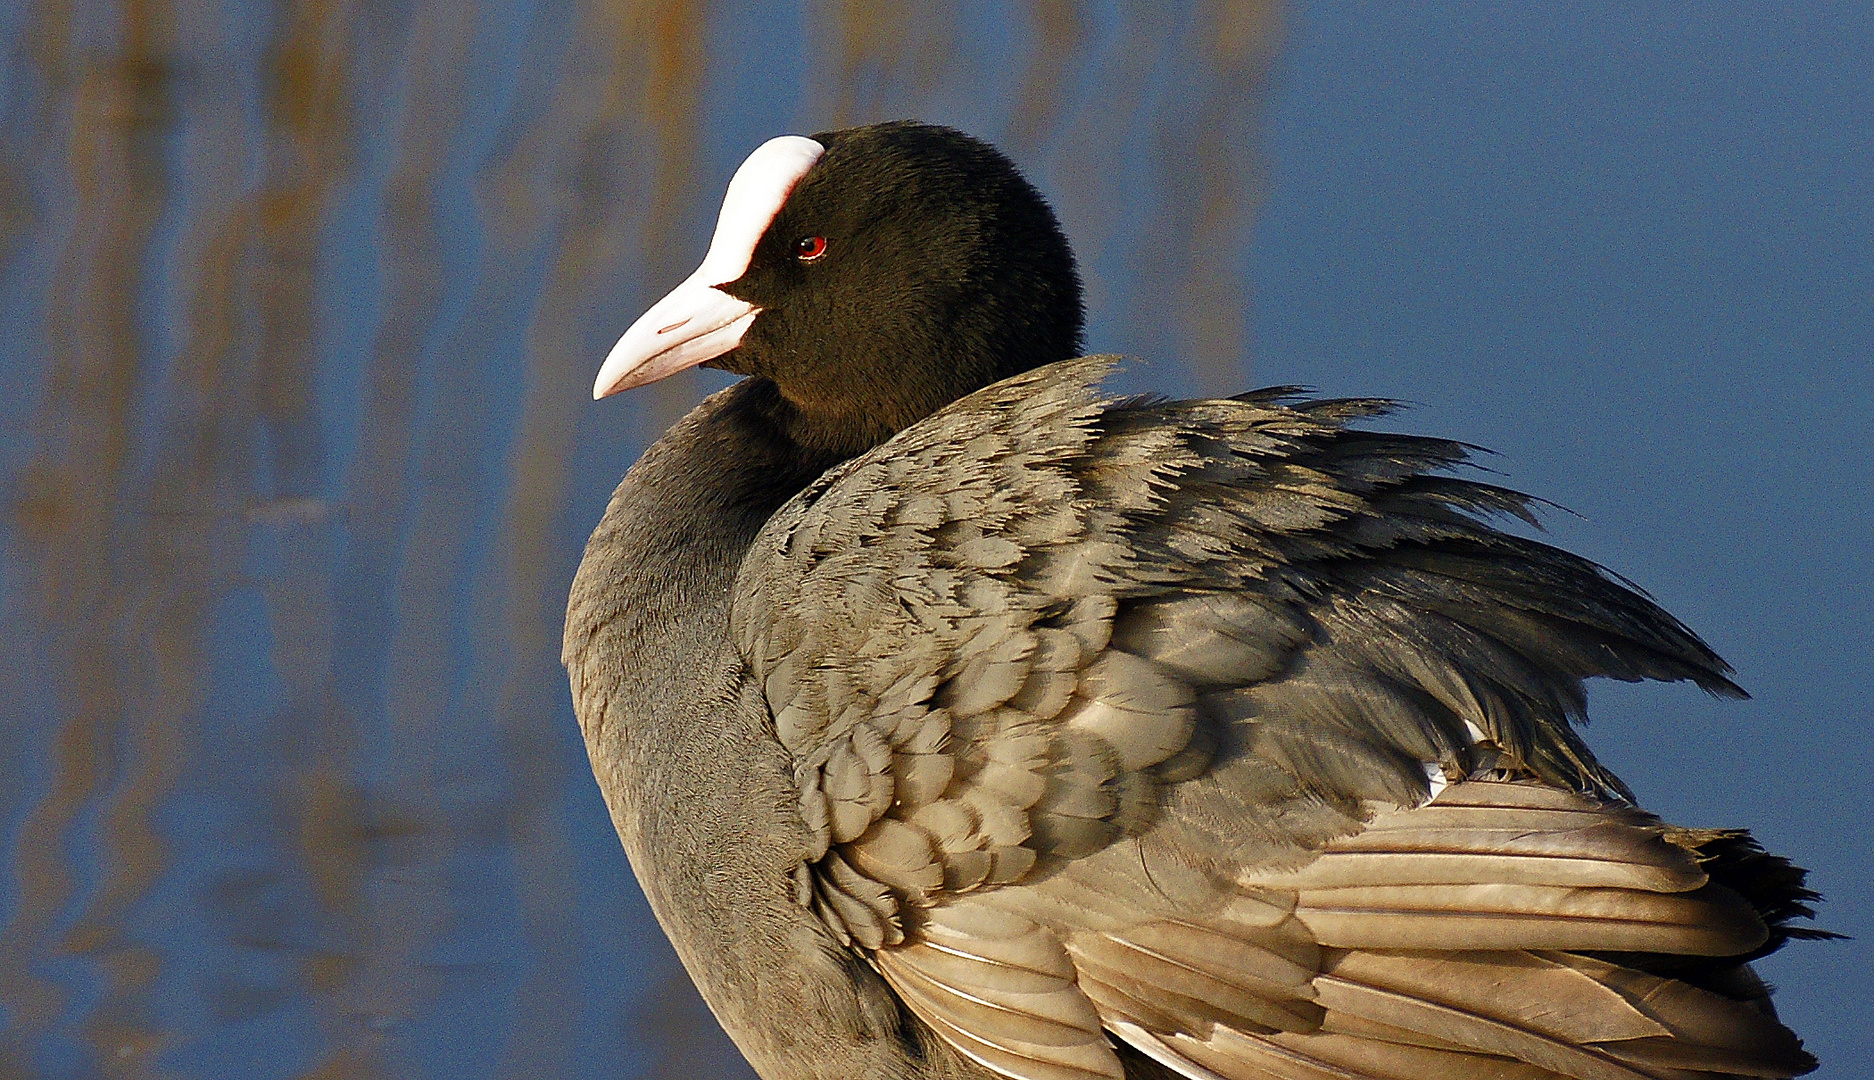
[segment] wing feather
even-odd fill
[[[744,562],[731,605],[731,630],[795,766],[802,818],[813,841],[795,888],[837,939],[863,952],[914,1014],[967,1059],[1016,1080],[1117,1078],[1138,1053],[1186,1078],[1591,1080],[1796,1075],[1810,1060],[1759,1004],[1765,992],[1737,958],[1781,942],[1787,915],[1806,912],[1800,874],[1733,835],[1671,830],[1622,801],[1624,790],[1575,734],[1586,677],[1688,679],[1715,693],[1737,693],[1721,660],[1653,602],[1587,561],[1490,527],[1491,515],[1531,516],[1522,495],[1445,473],[1466,460],[1461,443],[1346,428],[1388,407],[1373,401],[1300,402],[1275,391],[1210,402],[1109,401],[1097,389],[1110,357],[1058,363],[983,390],[822,477],[771,519]],[[1665,955],[1700,986],[1666,977]]]

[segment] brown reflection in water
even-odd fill
[[[210,1033],[169,1029],[148,1006],[156,979],[204,959],[161,955],[133,940],[136,909],[175,860],[151,823],[152,811],[183,788],[231,800],[279,865],[213,872],[189,900],[210,913],[212,948],[289,956],[293,973],[270,985],[207,969],[211,1023],[235,1023],[307,999],[321,1040],[304,1077],[381,1077],[410,1071],[400,1026],[456,999],[433,957],[459,940],[451,862],[470,848],[502,848],[526,946],[497,1075],[569,1075],[590,1010],[571,850],[556,813],[570,778],[546,724],[565,707],[556,650],[567,558],[589,523],[565,520],[580,425],[634,423],[651,436],[691,405],[697,383],[674,379],[620,407],[592,410],[585,392],[602,351],[637,311],[693,267],[721,192],[700,186],[711,12],[700,2],[577,2],[561,52],[529,59],[498,123],[470,77],[490,47],[477,5],[281,0],[260,51],[241,57],[211,7],[124,0],[120,35],[103,45],[73,37],[74,4],[48,0],[35,9],[24,52],[44,67],[64,144],[14,140],[0,154],[0,258],[35,234],[61,237],[45,302],[47,393],[30,420],[31,456],[6,508],[25,557],[19,600],[57,711],[46,790],[27,811],[13,858],[21,898],[0,932],[0,1075],[30,1075],[33,1049],[71,1019],[58,961],[80,960],[102,988],[77,1022],[97,1061],[127,1073],[155,1073],[155,1055]],[[1008,96],[1005,143],[1042,166],[1084,222],[1114,222],[1130,212],[1106,155],[1118,131],[1155,132],[1162,175],[1153,252],[1123,254],[1146,300],[1198,295],[1177,317],[1193,345],[1153,354],[1169,364],[1194,355],[1234,384],[1244,306],[1234,264],[1259,182],[1251,137],[1261,77],[1276,34],[1273,4],[1210,2],[1174,41],[1149,5],[1126,7],[1113,41],[1069,0],[1036,0],[1027,11],[1033,37]],[[918,114],[946,88],[979,76],[958,7],[938,1],[814,0],[808,34],[834,62],[804,73],[803,128]],[[386,125],[383,212],[372,220],[379,311],[363,366],[358,444],[343,507],[323,504],[333,418],[318,411],[319,346],[333,337],[318,301],[329,214],[361,172],[361,130]],[[199,743],[212,623],[229,595],[257,594],[269,637],[270,712],[232,748]],[[652,951],[647,1039],[665,1074],[708,1066],[747,1075],[666,951]],[[23,192],[32,168],[66,173],[70,235],[48,230]],[[308,926],[285,928],[263,896],[286,878],[305,883]],[[480,244],[473,267],[449,266],[447,210],[473,217]],[[459,795],[464,758],[494,757],[499,797]],[[485,449],[518,393],[519,417],[505,461]],[[164,290],[175,297],[176,327],[137,321]],[[1178,90],[1156,106],[1151,82],[1177,53]],[[484,161],[460,161],[479,124],[497,127]],[[383,668],[382,701],[337,673]],[[469,547],[487,507],[495,517],[490,551]],[[241,97],[256,75],[264,94],[257,124]],[[1116,238],[1076,235],[1089,262]],[[222,776],[228,753],[260,774]]]
[[[57,257],[47,310],[49,380],[43,404],[31,427],[38,449],[14,489],[13,524],[38,573],[25,579],[24,599],[47,653],[59,662],[63,720],[51,742],[51,789],[25,817],[16,849],[20,904],[0,937],[0,991],[10,1018],[2,1064],[24,1070],[32,1038],[56,1020],[65,1003],[61,988],[30,973],[47,949],[94,958],[107,985],[89,1025],[91,1037],[143,1054],[160,1041],[159,1030],[126,997],[157,975],[155,958],[117,935],[124,905],[159,873],[163,853],[143,813],[143,800],[171,774],[178,752],[175,718],[196,688],[175,662],[180,635],[139,633],[155,609],[182,628],[199,619],[199,562],[209,538],[184,521],[126,516],[125,499],[156,509],[170,492],[141,491],[131,480],[134,389],[149,360],[129,303],[170,182],[159,144],[174,122],[175,81],[169,20],[154,4],[131,3],[118,49],[107,53],[74,42],[68,7],[46,4],[26,33],[38,43],[50,79],[69,88],[69,144],[63,148],[76,215],[70,241]],[[75,870],[65,859],[67,838],[84,814],[100,801],[105,805],[97,843],[101,885],[89,894],[77,927],[53,941],[53,928],[77,897]]]
[[[353,162],[345,98],[348,50],[344,48],[356,0],[302,0],[281,9],[279,28],[262,62],[270,140],[266,179],[256,199],[258,224],[254,311],[261,321],[257,341],[259,418],[268,430],[276,501],[308,497],[317,491],[324,443],[314,410],[314,380],[319,361],[313,347],[318,330],[314,314],[322,220],[331,186],[349,172]]]
[[[1088,27],[1076,0],[1032,0],[1028,8],[1036,42],[1014,105],[1009,132],[1010,149],[1035,149],[1055,136],[1075,102],[1070,85],[1087,46]]]
[[[959,7],[953,0],[810,0],[812,36],[828,39],[831,48],[814,48],[810,53],[834,57],[833,65],[811,65],[805,70],[814,80],[809,100],[815,126],[834,128],[901,118],[926,119],[917,107],[937,87],[957,58]]]
[[[377,935],[365,902],[375,825],[355,776],[358,735],[334,683],[337,566],[334,518],[340,512],[319,499],[326,447],[315,397],[318,277],[323,221],[336,188],[357,166],[349,93],[372,51],[352,48],[360,8],[356,0],[300,0],[278,8],[273,34],[259,60],[267,125],[266,174],[254,199],[253,303],[257,424],[264,437],[267,501],[247,511],[250,542],[263,538],[274,546],[279,573],[257,582],[272,633],[269,661],[281,687],[267,745],[281,748],[282,774],[272,795],[283,804],[282,836],[273,839],[309,883],[315,910],[314,939],[293,949],[303,990],[311,996],[326,1041],[309,1075],[373,1077],[387,1074],[370,1039],[360,1039],[343,995]],[[273,1006],[278,997],[226,980],[215,989],[232,1021]]]
[[[701,254],[679,240],[699,216],[713,222],[714,208],[696,202],[697,146],[701,140],[702,92],[708,62],[704,52],[708,11],[704,3],[634,0],[622,6],[622,18],[612,39],[616,51],[602,62],[618,75],[641,71],[642,78],[626,84],[636,105],[635,115],[617,117],[639,136],[631,150],[639,177],[648,172],[648,205],[642,203],[636,223],[645,288],[638,311],[693,270]],[[697,399],[700,382],[692,373],[651,385],[644,401],[635,405],[648,430],[661,431],[687,412]]]
[[[0,265],[10,260],[21,242],[29,232],[34,221],[32,194],[20,164],[0,154]]]
[[[490,195],[518,214],[550,212],[542,222],[562,233],[525,341],[526,386],[502,531],[509,657],[496,706],[524,784],[545,794],[559,779],[538,728],[567,692],[557,658],[565,577],[545,553],[583,535],[590,522],[567,523],[564,512],[578,422],[618,423],[616,408],[594,410],[585,391],[605,350],[637,312],[690,272],[701,255],[686,238],[706,234],[717,208],[697,182],[708,24],[705,4],[637,0],[624,4],[585,4],[578,48],[568,57],[551,106],[555,120],[528,133],[491,179]],[[564,842],[530,805],[510,809],[523,870],[522,917],[544,960],[529,980],[500,1075],[523,1078],[541,1075],[539,1064],[565,1054],[577,1012],[569,998],[578,961]],[[657,1006],[634,1017],[632,1042],[645,1046],[654,1061],[711,1061],[716,1069],[671,1075],[752,1076],[666,946],[640,950],[649,969],[635,973]],[[656,383],[627,404],[641,431],[653,438],[695,404],[700,382],[686,375]],[[635,295],[615,279],[620,265],[637,270]],[[656,935],[657,927],[620,925],[601,932]],[[526,170],[552,161],[546,183]]]
[[[565,543],[564,516],[575,437],[593,371],[591,324],[617,318],[603,302],[616,294],[612,271],[635,224],[616,163],[629,152],[624,134],[636,128],[643,96],[685,99],[675,87],[641,95],[633,77],[647,69],[635,51],[634,22],[661,19],[681,37],[694,12],[628,11],[617,4],[593,4],[580,11],[569,54],[521,95],[542,117],[516,132],[512,144],[477,184],[502,248],[557,236],[522,346],[521,413],[499,525],[499,617],[491,622],[501,666],[492,674],[491,720],[509,771],[511,796],[502,810],[516,865],[521,924],[534,953],[529,973],[514,997],[517,1014],[496,1075],[520,1078],[572,1075],[571,1051],[579,1037],[581,959],[571,851],[550,809],[554,797],[566,784],[585,781],[567,775],[547,726],[566,691],[557,661],[562,611],[559,562],[551,555]],[[674,201],[690,157],[672,153],[653,185],[666,203]],[[694,132],[674,119],[666,121],[666,139],[694,139]],[[682,55],[690,46],[651,36],[656,51]],[[681,66],[673,60],[648,70],[669,72]]]
[[[455,920],[446,863],[461,851],[439,783],[457,739],[449,706],[457,628],[450,621],[474,506],[472,420],[461,416],[464,371],[443,345],[447,304],[444,269],[473,274],[444,243],[446,222],[440,213],[448,168],[475,115],[467,84],[476,67],[477,10],[469,4],[355,7],[353,94],[390,123],[390,168],[380,193],[377,294],[382,313],[365,365],[357,449],[345,509],[350,541],[334,574],[335,664],[357,671],[382,671],[381,700],[370,685],[335,685],[336,709],[371,730],[370,786],[354,792],[345,744],[324,748],[328,758],[305,781],[307,795],[331,814],[328,826],[304,834],[309,862],[324,869],[321,899],[336,927],[355,927],[351,958],[332,956],[309,970],[324,981],[320,1013],[327,1039],[325,1070],[335,1057],[394,1073],[399,1032],[439,993],[441,973],[426,960]],[[435,373],[431,397],[425,398],[424,365]]]
[[[1158,131],[1167,163],[1189,154],[1194,164],[1184,182],[1172,186],[1162,226],[1171,234],[1184,233],[1183,265],[1171,268],[1191,319],[1186,328],[1191,358],[1210,390],[1229,389],[1245,357],[1249,297],[1240,264],[1255,213],[1268,194],[1261,158],[1260,101],[1281,35],[1278,5],[1271,0],[1210,0],[1200,5],[1197,55],[1204,61],[1190,66],[1188,111],[1167,118]]]
[[[165,4],[129,3],[115,51],[53,43],[68,12],[48,8],[41,26],[50,59],[86,54],[70,92],[72,138],[65,152],[79,230],[61,252],[47,301],[50,387],[32,427],[38,453],[18,484],[13,516],[37,574],[35,622],[50,644],[45,657],[62,686],[50,795],[32,808],[19,847],[23,902],[5,933],[0,973],[15,1055],[23,1055],[63,1008],[51,986],[26,979],[27,961],[51,940],[56,913],[81,899],[79,919],[51,948],[92,959],[107,985],[80,1021],[97,1061],[117,1072],[142,1072],[177,1039],[149,1009],[149,991],[163,968],[157,953],[124,939],[131,912],[170,866],[149,815],[205,757],[211,774],[224,747],[199,748],[194,733],[206,687],[209,620],[217,604],[236,586],[249,523],[318,520],[303,504],[321,453],[311,402],[313,273],[319,205],[334,168],[330,61],[287,44],[278,54],[282,109],[270,119],[296,137],[272,160],[258,194],[245,194],[241,171],[250,141],[221,44]],[[329,677],[330,620],[304,591],[262,582],[282,644],[275,658],[290,689]],[[76,898],[71,870],[59,857],[83,814],[96,808],[95,889]],[[172,205],[171,161],[194,189],[160,267],[151,262],[156,221]],[[256,420],[267,424],[274,506],[251,508]],[[171,280],[184,315],[175,329],[132,321]],[[204,908],[241,904],[239,881],[208,881]],[[323,88],[325,100],[295,110],[305,84]],[[187,114],[195,136],[165,145]],[[309,24],[327,31],[332,11],[314,10]],[[311,739],[331,742],[332,732],[309,723]],[[218,1002],[238,996],[210,985]]]
[[[1123,342],[1092,342],[1096,347],[1135,350],[1157,365],[1190,367],[1197,392],[1226,393],[1242,389],[1249,299],[1240,263],[1250,223],[1263,197],[1259,120],[1268,67],[1280,40],[1279,3],[1274,0],[1203,0],[1192,10],[1170,13],[1157,4],[1123,4],[1115,36],[1089,65],[1096,91],[1077,102],[1054,175],[1083,261],[1088,268],[1115,261],[1123,268],[1109,280],[1090,273],[1089,310],[1104,313],[1132,336]],[[1143,191],[1126,189],[1126,170],[1117,166],[1113,155],[1141,136],[1148,152],[1137,164],[1150,182]],[[1112,292],[1120,282],[1129,284],[1129,300]]]

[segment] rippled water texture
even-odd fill
[[[585,763],[556,654],[564,593],[586,535],[623,467],[714,381],[685,377],[594,406],[590,378],[614,336],[700,257],[724,181],[745,152],[771,135],[909,115],[957,124],[1003,145],[1059,207],[1089,277],[1090,343],[1155,359],[1138,383],[1185,394],[1289,380],[1431,401],[1426,427],[1504,449],[1515,480],[1591,514],[1562,538],[1642,579],[1733,658],[1761,701],[1721,714],[1686,691],[1616,699],[1602,736],[1642,792],[1711,824],[1755,825],[1845,897],[1828,926],[1852,932],[1864,915],[1867,741],[1844,717],[1867,653],[1839,644],[1868,595],[1854,556],[1801,559],[1792,545],[1846,553],[1874,540],[1846,494],[1866,478],[1864,308],[1874,291],[1850,198],[1869,40],[1835,27],[1557,18],[1529,27],[1452,12],[1402,18],[1390,5],[1237,3],[956,5],[927,0],[715,5],[618,0],[206,3],[15,0],[0,6],[0,407],[0,1077],[673,1077],[749,1075],[698,1003],[634,888]],[[1770,972],[1824,1053],[1860,1037],[1824,1003],[1864,973],[1846,945]],[[1710,447],[1766,444],[1740,496],[1700,469]],[[1671,347],[1646,335],[1678,316],[1712,333]],[[1655,748],[1718,739],[1682,769]],[[1722,411],[1747,393],[1767,432]],[[1772,148],[1726,155],[1735,127]],[[1722,187],[1707,221],[1690,180]],[[1656,129],[1622,127],[1642,107],[1664,115]],[[1759,383],[1766,352],[1789,378]],[[1774,300],[1803,317],[1752,316]]]

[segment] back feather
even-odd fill
[[[1377,400],[1301,401],[1279,389],[1206,402],[1102,401],[1096,389],[1112,360],[1092,356],[1049,366],[980,391],[822,477],[771,519],[745,559],[732,601],[732,631],[796,769],[802,817],[818,839],[795,876],[796,895],[837,938],[867,955],[909,1008],[961,1054],[997,1074],[1031,1080],[1126,1076],[1661,1079],[1795,1075],[1812,1067],[1744,962],[1803,932],[1783,925],[1812,899],[1796,870],[1737,834],[1675,831],[1626,804],[1627,791],[1578,738],[1586,678],[1689,680],[1715,694],[1742,695],[1713,651],[1636,589],[1577,556],[1491,527],[1493,516],[1534,517],[1525,496],[1450,473],[1471,449],[1455,442],[1348,428],[1391,407]]]

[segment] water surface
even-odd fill
[[[1651,805],[1690,824],[1744,825],[1819,871],[1833,929],[1869,936],[1869,512],[1874,220],[1869,201],[1874,32],[1859,6],[1802,3],[1754,16],[1678,2],[1614,9],[1328,3],[724,4],[612,1],[201,3],[19,0],[0,14],[0,686],[0,1077],[747,1077],[698,1002],[638,896],[586,767],[557,658],[560,610],[583,541],[623,467],[717,380],[689,376],[593,405],[589,380],[615,335],[700,258],[723,184],[744,153],[772,135],[910,115],[966,128],[1007,149],[1057,206],[1087,274],[1091,346],[1147,358],[1128,386],[1186,394],[1292,381],[1425,402],[1402,423],[1496,447],[1511,481],[1582,513],[1555,519],[1556,537],[1642,582],[1731,658],[1758,699],[1736,706],[1678,688],[1603,692],[1594,740]],[[1864,946],[1807,946],[1766,964],[1790,1021],[1843,1064],[1874,1052],[1848,1002],[1870,990]]]

